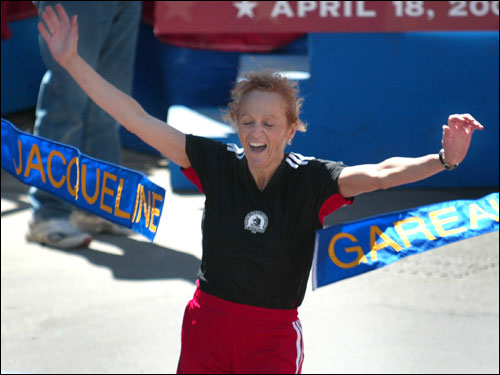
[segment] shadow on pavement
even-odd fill
[[[3,169],[1,169],[1,198],[12,202],[15,207],[10,208],[6,209],[2,206],[1,216],[3,220],[8,216],[22,211],[30,209],[31,207],[27,202],[27,195],[29,188],[29,186],[21,183],[11,175]]]
[[[64,253],[86,258],[90,263],[109,268],[115,279],[131,280],[181,279],[195,284],[197,273],[200,263],[200,259],[187,253],[171,249],[152,243],[140,241],[127,237],[120,237],[108,235],[99,235],[90,244],[88,249],[74,250],[67,250],[50,248],[50,250],[60,251]],[[100,241],[112,245],[120,250],[123,254],[118,254],[102,251],[95,241]]]

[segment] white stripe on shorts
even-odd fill
[[[296,373],[297,375],[302,365],[304,357],[303,351],[303,347],[302,328],[300,322],[300,320],[296,320],[298,321],[292,322],[292,324],[294,328],[297,333],[297,337],[296,346],[297,350],[296,367]]]

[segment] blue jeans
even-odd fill
[[[53,59],[43,38],[39,36],[40,50],[47,69],[41,83],[37,104],[34,134],[43,137],[76,147],[86,154],[96,158],[117,164],[121,163],[121,145],[119,135],[119,124],[93,102],[75,82],[67,72]],[[79,34],[78,51],[81,57],[109,82],[127,94],[131,92],[141,5],[141,1],[115,1],[89,2],[67,1],[62,3],[71,20],[72,15],[77,14]],[[35,219],[44,219],[68,217],[72,209],[70,204],[33,186],[29,192],[29,198]],[[43,1],[37,3],[40,15],[48,4],[54,7],[57,2]]]

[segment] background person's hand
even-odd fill
[[[448,164],[453,165],[461,163],[467,153],[471,140],[472,135],[475,130],[482,130],[483,126],[472,116],[469,114],[455,114],[448,117],[448,125],[443,125],[443,130],[442,143],[444,150],[444,159]]]
[[[71,23],[68,16],[61,3],[55,6],[57,14],[51,6],[47,6],[43,12],[42,17],[47,27],[41,22],[38,23],[38,29],[47,44],[52,55],[57,62],[64,67],[75,57],[77,56],[78,32],[77,15],[72,16]]]

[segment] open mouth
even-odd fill
[[[249,144],[250,146],[250,150],[257,153],[262,152],[267,148],[267,145],[263,143],[258,143],[250,142]]]

